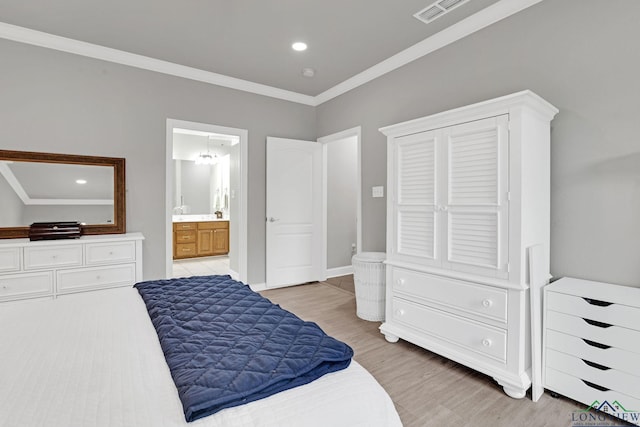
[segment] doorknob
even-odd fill
[[[279,221],[279,218],[270,217],[269,216],[268,221],[273,223],[274,222]]]

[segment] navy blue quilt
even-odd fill
[[[327,335],[314,323],[304,321],[253,291],[249,287],[226,276],[199,276],[195,277],[142,282],[135,285],[143,299],[156,330],[168,365],[179,394],[187,421],[192,421],[227,408],[258,400],[279,392],[308,383],[327,373],[347,368],[354,353],[349,346]]]

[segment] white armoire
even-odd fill
[[[493,377],[510,397],[522,398],[531,384],[531,345],[527,248],[542,245],[544,254],[541,268],[549,275],[550,210],[550,121],[559,110],[529,90],[379,129],[388,137],[388,167],[386,319],[380,328],[388,341],[395,342],[401,338]]]

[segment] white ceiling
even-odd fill
[[[411,16],[430,4],[434,0],[209,0],[205,1],[135,0],[1,0],[0,5],[0,22],[166,61],[305,95],[316,96],[487,7],[499,0],[471,0],[428,25]],[[295,41],[305,41],[309,47],[306,52],[294,52],[290,46]],[[3,28],[0,36],[22,41],[15,33],[20,30]],[[314,78],[302,77],[301,69],[311,67],[317,71]],[[500,0],[512,3],[531,3],[532,0]]]

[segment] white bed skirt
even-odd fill
[[[158,340],[141,298],[133,287],[66,296],[52,301],[6,304],[0,305],[0,426],[43,427],[165,427],[188,426],[198,427],[271,426],[283,427],[330,426],[402,426],[389,395],[366,370],[354,361],[348,369],[326,375],[311,383],[241,406],[227,409],[191,423],[185,421],[181,404]]]

